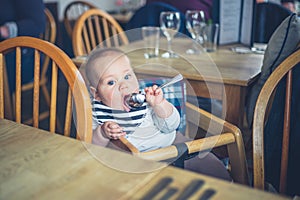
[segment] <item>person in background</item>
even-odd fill
[[[169,4],[175,7],[183,13],[184,13],[188,10],[203,10],[205,14],[205,18],[207,19],[211,19],[212,15],[212,12],[213,0],[147,0],[146,2],[147,4],[150,3],[159,1],[162,2]]]
[[[0,42],[9,38],[20,36],[25,36],[38,37],[45,30],[46,22],[46,18],[44,12],[44,5],[43,0],[0,0]],[[32,80],[33,76],[33,51],[25,48],[22,51],[22,83],[26,83]],[[6,65],[9,82],[10,90],[13,91],[15,87],[15,82],[13,78],[15,75],[15,53],[11,53],[6,56]]]
[[[292,12],[296,12],[295,3],[295,1],[293,0],[281,0],[281,4],[285,7],[292,11]]]
[[[257,3],[269,2],[268,1],[280,4],[293,12],[296,12],[295,4],[295,0],[256,0]]]
[[[122,137],[124,137],[132,144],[142,152],[160,148],[187,141],[188,139],[180,133],[176,133],[176,129],[180,122],[180,117],[176,108],[164,98],[162,89],[156,85],[144,88],[146,101],[140,108],[131,109],[126,102],[126,96],[139,91],[139,86],[137,78],[131,66],[129,58],[120,50],[113,48],[100,48],[93,51],[85,65],[86,80],[92,97],[93,121],[93,143],[102,146],[109,146],[111,140],[115,141]],[[203,157],[197,156],[185,161],[185,169],[201,173],[223,179],[228,181],[232,180],[223,164],[214,154],[207,152]],[[118,149],[115,145],[110,147]]]

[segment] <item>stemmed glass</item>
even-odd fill
[[[186,53],[191,54],[197,54],[201,53],[200,49],[198,48],[200,47],[199,45],[203,44],[203,32],[205,25],[206,27],[204,12],[201,10],[187,10],[185,14],[186,20],[186,27],[189,32],[194,40],[193,47],[193,49],[188,49],[186,52]]]
[[[171,12],[167,11],[165,12],[161,12],[160,15],[160,27],[163,33],[166,37],[168,42],[168,50],[166,53],[162,54],[162,57],[169,58],[177,58],[178,56],[177,54],[172,51],[172,40],[174,36],[178,31],[180,26],[180,13],[178,12]]]

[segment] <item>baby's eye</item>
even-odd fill
[[[107,84],[110,85],[114,85],[115,83],[115,81],[111,80],[110,82],[109,80]]]
[[[130,79],[131,75],[130,74],[126,74],[128,75],[125,75],[124,79],[126,80]]]

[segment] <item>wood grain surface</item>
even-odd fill
[[[192,199],[198,199],[211,196],[210,199],[285,199],[285,197],[268,193],[243,186],[223,181],[199,174],[194,173],[172,167],[167,167],[161,163],[146,161],[121,152],[112,150],[81,142],[77,140],[6,120],[0,118],[0,195],[0,199],[111,199],[159,199],[164,197],[164,199],[180,199],[184,197],[189,197]]]

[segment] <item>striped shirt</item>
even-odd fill
[[[94,99],[93,99],[92,103],[93,107],[93,117],[96,122],[100,125],[108,121],[112,121],[118,124],[122,127],[123,127],[125,132],[128,134],[134,132],[135,128],[139,126],[143,121],[148,109],[148,105],[149,104],[145,103],[140,107],[133,109],[132,108],[129,112],[121,110],[111,108],[98,101]]]

